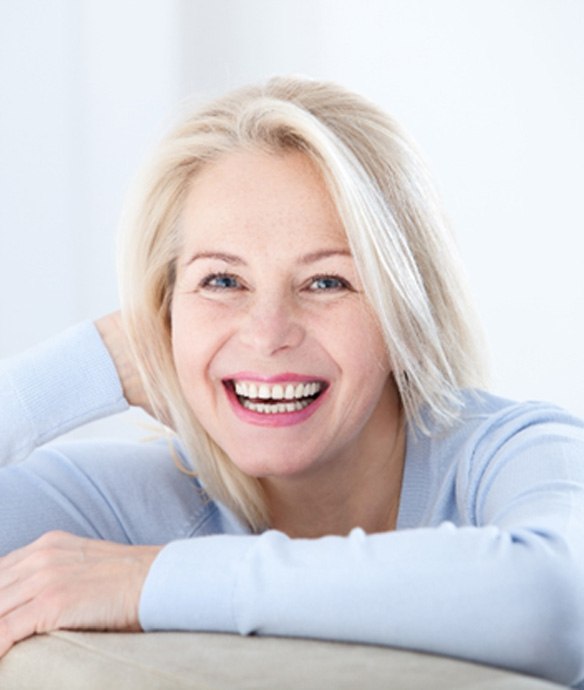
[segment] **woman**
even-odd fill
[[[29,634],[60,628],[212,630],[339,639],[406,647],[496,664],[575,685],[584,680],[584,424],[551,405],[511,403],[481,391],[480,347],[452,248],[424,169],[415,151],[394,122],[363,99],[330,84],[281,78],[228,95],[189,117],[161,144],[128,205],[121,259],[123,325],[118,314],[84,324],[4,365],[0,397],[2,459],[13,463],[0,472],[3,557],[0,561],[0,655]],[[125,408],[139,404],[176,431],[176,439],[141,444],[111,443],[43,444],[76,425]]]

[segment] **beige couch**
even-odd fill
[[[46,636],[34,637],[14,647],[0,663],[0,690],[164,690],[168,689],[215,690],[524,690],[542,690],[562,687],[550,683],[496,669],[434,656],[378,647],[281,638],[240,637],[229,635],[190,633],[160,633],[138,634],[57,632]]]

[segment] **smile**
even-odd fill
[[[317,400],[326,387],[325,383],[320,381],[290,382],[283,381],[273,384],[265,382],[259,382],[239,380],[231,380],[225,383],[235,394],[236,399],[243,408],[252,412],[263,415],[277,415],[295,413],[304,410]]]

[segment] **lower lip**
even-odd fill
[[[247,423],[258,426],[271,427],[286,427],[302,423],[312,416],[320,407],[328,392],[328,387],[320,394],[316,400],[303,409],[298,411],[281,413],[260,413],[246,408],[241,405],[233,389],[229,386],[224,386],[229,401],[234,411],[238,418]]]

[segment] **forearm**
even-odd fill
[[[27,456],[33,449],[74,428],[98,418],[123,411],[128,407],[112,360],[93,324],[83,323],[15,357],[4,361],[0,367],[0,464],[15,462]]]
[[[522,544],[513,534],[494,528],[458,528],[446,526],[368,536],[356,529],[348,538],[330,537],[317,540],[291,540],[280,533],[270,532],[258,537],[213,537],[177,542],[166,547],[155,561],[142,594],[141,621],[145,629],[207,630],[333,639],[418,649],[433,653],[452,655],[572,683],[583,672],[578,642],[582,634],[582,615],[573,596],[580,589],[575,580],[584,576],[582,565],[571,562],[562,543],[554,545],[539,535],[524,533]]]

